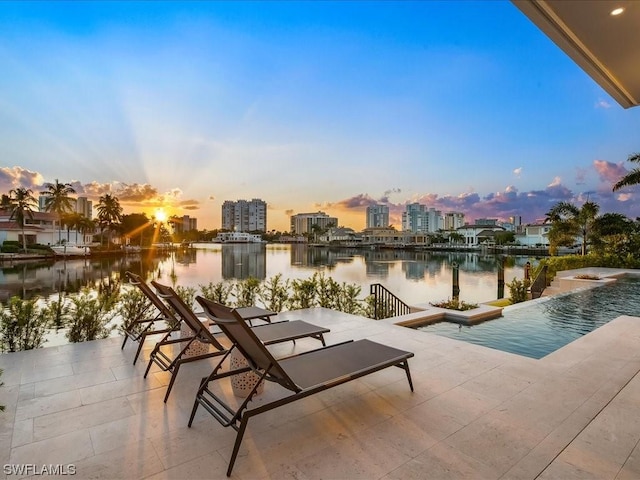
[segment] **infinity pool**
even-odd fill
[[[442,322],[418,328],[419,330],[500,350],[539,359],[605,324],[621,315],[640,316],[640,276],[625,276],[616,281],[603,286],[560,295],[508,308],[503,311],[503,317],[472,326],[467,326],[446,322]]]

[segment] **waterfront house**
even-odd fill
[[[61,226],[58,214],[50,212],[40,212],[36,211],[32,213],[32,218],[25,216],[24,234],[27,245],[39,244],[42,245],[54,245],[61,242],[65,242],[83,244],[88,244],[92,243],[93,233],[86,234],[72,229],[68,231]],[[8,210],[0,210],[0,245],[5,241],[17,241],[22,245],[23,227],[16,222],[11,217],[11,212]]]

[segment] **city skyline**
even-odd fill
[[[633,218],[640,216],[639,187],[612,192],[612,185],[632,168],[626,157],[639,150],[640,110],[622,108],[509,2],[3,2],[0,6],[2,86],[0,90],[0,193],[21,186],[40,192],[44,183],[61,180],[95,203],[105,192],[118,196],[126,213],[164,211],[171,215],[196,217],[199,229],[221,228],[221,206],[225,200],[260,198],[267,202],[267,230],[288,231],[291,214],[322,211],[358,231],[365,227],[367,205],[388,205],[390,223],[399,228],[407,204],[419,203],[443,212],[464,212],[465,219],[523,217],[524,224],[539,220],[558,200],[582,204],[587,198],[601,205],[601,213],[617,211]]]

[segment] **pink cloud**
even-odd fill
[[[601,181],[606,182],[613,184],[629,172],[624,166],[622,162],[617,164],[610,162],[602,160],[594,160],[593,165],[600,178]]]

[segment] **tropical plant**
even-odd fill
[[[108,326],[115,316],[115,312],[111,308],[112,305],[110,301],[106,301],[98,296],[93,295],[89,289],[85,288],[77,295],[71,298],[71,304],[68,316],[68,330],[66,334],[69,341],[73,343],[94,340],[108,337],[111,330]]]
[[[258,294],[260,299],[266,308],[272,311],[278,312],[282,311],[289,298],[288,292],[290,283],[288,279],[282,281],[282,274],[278,273],[273,277],[263,283],[263,285]]]
[[[599,210],[599,206],[595,203],[587,200],[582,207],[578,207],[568,202],[560,202],[553,206],[550,211],[546,214],[547,220],[551,222],[551,228],[548,235],[551,251],[557,251],[557,247],[561,245],[574,245],[576,237],[580,237],[582,242],[581,255],[587,254],[587,245],[592,240],[591,235],[595,237],[594,226]]]
[[[46,310],[42,309],[38,306],[38,299],[36,298],[25,300],[17,296],[12,296],[9,301],[7,307],[0,310],[0,343],[3,351],[7,351],[12,352],[40,348],[45,342],[44,335],[49,325],[49,318]]]
[[[464,242],[465,236],[458,232],[453,231],[455,232],[450,232],[448,237],[450,242],[456,244]]]
[[[220,282],[216,283],[210,282],[205,285],[199,285],[200,290],[203,297],[207,299],[224,305],[228,304],[230,294],[232,293],[233,288],[233,284],[226,282]]]
[[[623,188],[629,186],[640,184],[640,168],[634,168],[628,173],[622,177],[619,181],[615,183],[612,189],[614,192]],[[627,161],[640,164],[640,153],[629,154]]]
[[[81,215],[76,224],[76,243],[79,241],[77,236],[79,231],[83,236],[87,234],[95,231],[95,223],[89,218],[85,216]]]
[[[7,210],[11,208],[12,204],[10,196],[6,194],[1,194],[0,197],[0,209],[5,209]]]
[[[97,207],[98,215],[97,221],[101,231],[101,237],[105,230],[109,231],[110,234],[114,227],[122,221],[123,211],[118,199],[110,194],[106,194],[100,197]]]
[[[528,290],[530,286],[530,280],[526,279],[520,280],[514,277],[513,280],[507,284],[509,289],[510,295],[510,300],[512,304],[520,303],[528,300]]]
[[[65,214],[70,213],[74,210],[75,204],[75,199],[72,199],[69,195],[77,193],[70,183],[60,183],[57,178],[54,183],[47,183],[43,186],[47,188],[40,193],[46,196],[45,201],[45,211],[57,213],[60,221],[58,230],[59,234],[59,243],[61,240],[61,227]]]
[[[120,294],[117,310],[118,315],[121,317],[122,321],[118,329],[123,332],[130,331],[140,333],[145,326],[138,324],[139,328],[136,328],[136,322],[144,318],[147,313],[152,309],[152,304],[146,295],[138,288],[131,288]]]
[[[310,278],[306,279],[294,279],[291,283],[292,292],[288,301],[288,308],[292,310],[310,308],[316,306],[317,285],[316,274]]]
[[[236,307],[244,307],[256,305],[256,300],[260,291],[261,284],[260,280],[251,276],[249,278],[236,282],[234,290],[234,295],[236,299],[235,304]]]
[[[26,217],[33,219],[33,213],[37,205],[37,201],[34,196],[32,190],[24,187],[18,187],[15,189],[10,190],[9,194],[11,201],[11,211],[10,220],[14,220],[21,226],[23,250],[27,251],[26,245],[25,224]]]
[[[48,299],[44,307],[51,326],[57,330],[61,329],[64,326],[66,317],[68,313],[69,309],[67,301],[67,294],[59,291],[57,300]]]
[[[469,303],[461,300],[457,297],[453,297],[453,298],[438,302],[430,303],[431,305],[436,307],[448,309],[461,311],[465,311],[477,308],[478,304],[473,303]]]
[[[183,301],[188,307],[193,307],[195,299],[197,292],[197,288],[191,287],[177,286],[175,290],[177,294]]]

